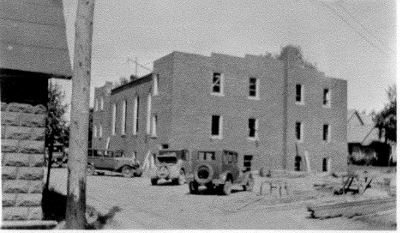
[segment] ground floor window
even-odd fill
[[[325,172],[330,172],[331,160],[331,158],[323,158],[322,171]]]
[[[295,132],[296,140],[300,142],[304,141],[303,140],[303,126],[302,122],[296,122],[295,127]]]

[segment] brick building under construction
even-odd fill
[[[290,51],[286,59],[281,60],[268,56],[253,56],[237,57],[213,53],[210,57],[180,52],[174,52],[155,61],[152,73],[116,88],[110,83],[95,89],[95,108],[93,118],[93,148],[117,150],[122,148],[127,156],[134,156],[145,168],[154,164],[154,156],[158,150],[166,148],[206,149],[226,149],[238,151],[242,156],[240,162],[244,167],[243,158],[252,160],[251,169],[285,169],[289,170],[342,171],[346,169],[347,163],[347,81],[328,77],[315,69],[308,67]]]

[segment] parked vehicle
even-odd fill
[[[156,185],[160,179],[167,180],[179,185],[183,185],[186,181],[186,173],[190,167],[189,160],[190,162],[190,152],[187,150],[160,150],[156,158],[155,164],[155,168],[150,172],[151,182],[152,185]]]
[[[110,150],[92,149],[88,149],[88,156],[87,175],[94,175],[94,174],[106,171],[110,171],[122,173],[123,176],[125,177],[142,176],[142,170],[138,162],[130,157],[125,157],[123,151],[121,150],[114,151]]]
[[[228,195],[231,193],[232,185],[241,185],[245,191],[248,190],[252,190],[254,183],[254,179],[249,169],[243,169],[242,171],[238,163],[238,153],[233,151],[223,150],[209,150],[205,151],[197,151],[197,153],[192,155],[192,165],[193,169],[187,177],[190,193],[197,193],[199,186],[203,186],[212,191],[217,190],[220,194]]]
[[[64,145],[60,144],[54,144],[53,147],[52,159],[51,164],[57,166],[57,167],[61,167],[68,162],[68,148],[64,147]],[[45,166],[49,165],[48,164],[49,154],[49,148],[46,148],[45,155]]]

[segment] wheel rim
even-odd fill
[[[87,174],[89,175],[93,175],[94,174],[94,170],[93,166],[89,165],[87,168]]]
[[[128,167],[124,167],[122,171],[122,173],[125,177],[129,177],[133,176],[133,171],[132,169]]]

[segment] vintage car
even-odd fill
[[[160,150],[156,157],[155,162],[155,168],[151,170],[150,174],[151,180],[151,185],[156,185],[160,179],[171,181],[176,184],[181,185],[186,183],[186,173],[190,167],[189,160],[190,162],[190,152],[187,150]]]
[[[57,166],[57,167],[61,167],[68,162],[68,148],[64,147],[64,145],[60,144],[54,144],[53,146],[53,150],[52,155],[51,164]],[[46,148],[45,153],[45,166],[49,165],[48,164],[49,154],[49,148]]]
[[[104,173],[104,171],[110,171],[122,173],[123,176],[129,178],[135,176],[142,176],[142,170],[138,162],[130,157],[125,157],[123,151],[121,150],[114,151],[110,150],[93,149],[89,149],[88,154],[87,175],[93,175],[97,173]]]
[[[211,191],[217,190],[220,194],[227,195],[231,194],[232,185],[241,185],[245,191],[248,190],[252,190],[254,183],[254,177],[249,169],[241,169],[238,163],[238,153],[233,151],[225,150],[208,150],[206,151],[197,151],[197,155],[192,154],[192,166],[193,168],[190,174],[188,174],[187,179],[189,186],[190,193],[194,194],[198,192],[199,186],[204,186]]]

